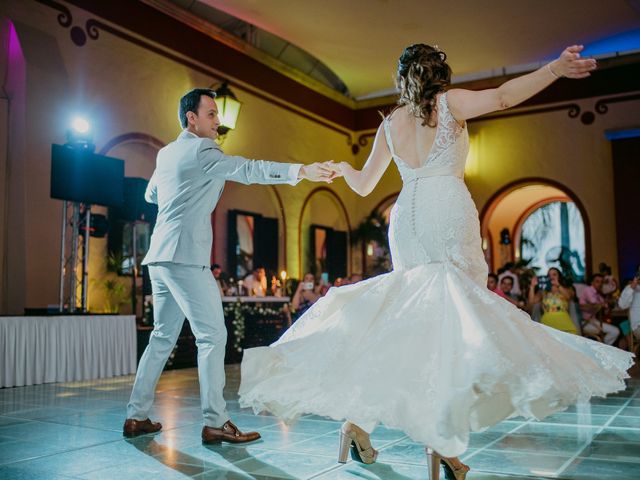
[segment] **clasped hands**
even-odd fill
[[[332,183],[333,180],[343,175],[342,168],[342,163],[336,163],[331,160],[324,162],[317,162],[309,165],[305,165],[300,169],[299,178],[301,179],[305,179],[316,182],[321,182]]]

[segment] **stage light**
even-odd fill
[[[71,125],[74,130],[78,133],[80,134],[84,134],[88,133],[90,129],[90,125],[88,121],[85,119],[81,117],[75,117],[72,121]]]
[[[67,141],[67,145],[77,148],[86,149],[92,151],[96,148],[93,143],[93,136],[90,123],[87,119],[81,116],[74,116],[71,120],[69,127],[66,133]]]

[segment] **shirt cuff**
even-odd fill
[[[300,164],[291,164],[288,171],[289,182],[287,183],[293,186],[297,185],[297,184],[302,180],[298,178],[300,169],[304,165]]]

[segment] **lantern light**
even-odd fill
[[[230,130],[235,129],[242,104],[231,90],[227,82],[224,82],[220,87],[215,90],[216,94],[216,101],[219,111],[218,113],[221,121],[221,124],[218,130],[219,135],[225,135]]]

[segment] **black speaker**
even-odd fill
[[[91,151],[92,150],[65,145],[52,144],[50,191],[51,198],[59,199],[82,203],[109,206],[122,206],[123,194],[124,161],[119,159],[96,154]]]
[[[148,180],[136,177],[124,177],[124,202],[122,206],[109,209],[110,219],[115,219],[127,222],[139,220],[146,221],[154,225],[157,214],[157,206],[146,202],[144,196],[148,184]]]

